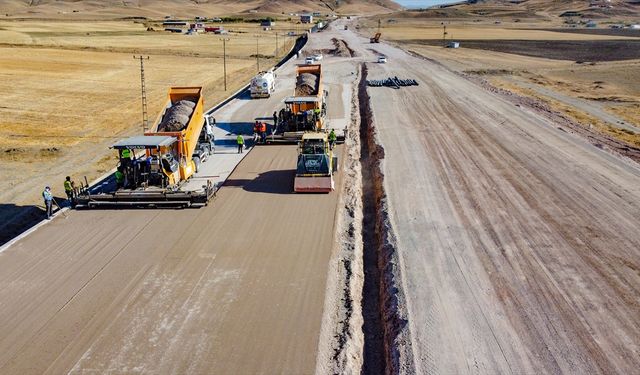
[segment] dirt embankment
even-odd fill
[[[365,340],[363,373],[379,373],[396,374],[413,365],[405,359],[401,360],[398,342],[408,328],[406,311],[400,302],[402,298],[400,289],[397,287],[399,275],[395,239],[389,218],[387,199],[383,183],[384,177],[381,164],[384,158],[384,149],[378,142],[366,83],[367,75],[367,66],[362,64],[362,73],[358,89],[360,121],[360,134],[364,215],[363,226],[363,236],[364,246],[363,257],[365,276],[362,303],[364,322],[363,328]]]
[[[357,56],[356,52],[351,48],[349,46],[347,42],[342,39],[332,38],[331,40],[335,48],[310,50],[302,53],[303,55],[308,56],[316,54],[320,54],[333,56],[338,57],[353,57]]]
[[[363,323],[360,297],[362,293],[364,274],[362,258],[363,254],[362,224],[363,218],[362,195],[362,170],[360,162],[360,142],[357,88],[358,78],[354,83],[351,105],[351,118],[345,138],[344,152],[340,156],[340,168],[342,169],[344,182],[341,196],[338,206],[343,208],[337,217],[336,228],[336,240],[337,248],[331,262],[328,281],[324,315],[316,369],[316,373],[326,373],[341,374],[358,373],[362,370],[363,336],[362,327]]]

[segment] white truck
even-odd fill
[[[271,93],[275,90],[275,76],[274,71],[270,70],[265,72],[261,72],[257,75],[251,80],[250,91],[252,98],[263,98],[270,97]]]

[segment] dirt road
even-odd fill
[[[640,168],[587,143],[530,110],[516,106],[432,62],[417,59],[387,45],[372,45],[361,38],[349,37],[351,47],[361,53],[365,61],[375,61],[373,49],[388,56],[389,64],[368,63],[370,80],[393,76],[418,79],[420,86],[400,89],[370,88],[374,120],[384,152],[383,167],[391,223],[394,233],[401,307],[408,315],[408,329],[404,331],[401,363],[407,370],[425,373],[634,373],[640,366]]]

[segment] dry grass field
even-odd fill
[[[63,196],[62,182],[66,174],[78,181],[85,176],[91,181],[116,165],[108,146],[115,140],[141,131],[140,77],[139,62],[133,59],[133,54],[150,56],[145,66],[148,91],[149,118],[153,121],[166,99],[167,89],[171,86],[195,85],[204,87],[207,108],[223,99],[247,82],[257,72],[256,53],[256,38],[259,53],[264,56],[260,62],[261,70],[275,63],[276,35],[278,31],[278,56],[284,55],[293,44],[295,38],[283,36],[287,30],[295,29],[295,25],[282,24],[274,31],[262,31],[257,24],[230,24],[224,26],[229,30],[227,48],[228,91],[224,92],[222,43],[219,35],[188,35],[172,34],[161,31],[147,32],[143,25],[131,22],[77,22],[1,21],[0,26],[0,90],[4,93],[3,102],[0,106],[0,167],[3,177],[0,183],[1,221],[22,220],[16,213],[33,210],[30,206],[40,204],[40,191],[46,185],[51,185],[56,196]]]

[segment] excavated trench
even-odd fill
[[[362,63],[360,80],[358,88],[358,99],[360,115],[360,133],[363,198],[363,253],[364,283],[362,297],[363,329],[364,333],[363,374],[396,374],[400,372],[400,355],[397,342],[398,336],[406,324],[399,311],[397,282],[394,270],[395,244],[389,218],[386,196],[383,183],[384,177],[381,162],[384,158],[384,148],[376,142],[376,134],[367,87],[367,65]]]

